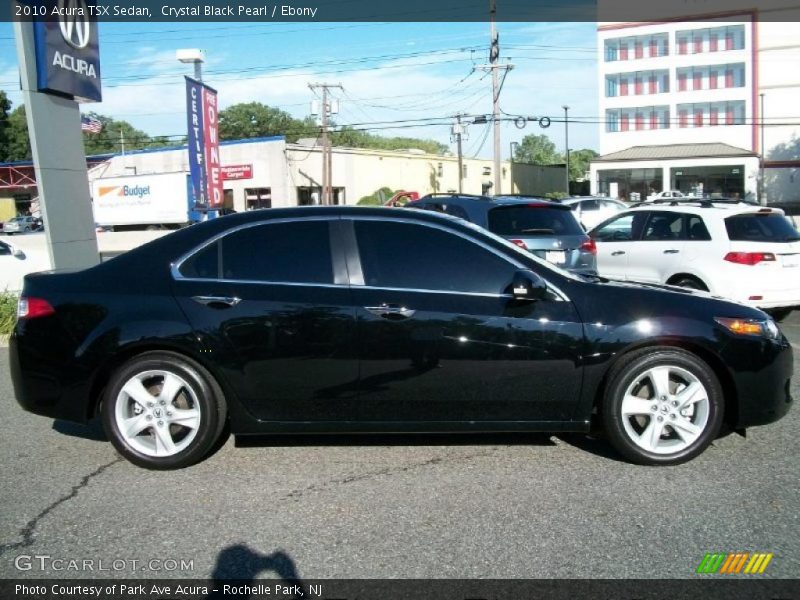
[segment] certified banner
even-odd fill
[[[195,80],[186,76],[186,91],[188,134],[187,139],[188,145],[190,178],[195,208],[202,210],[217,209],[223,206],[223,196],[219,147],[217,91]]]

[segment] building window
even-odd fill
[[[643,45],[641,41],[636,41],[634,45],[635,51],[634,49],[635,59],[639,59],[643,58]]]
[[[702,72],[696,70],[693,74],[693,90],[702,90]]]
[[[688,112],[685,110],[680,110],[678,111],[679,119],[679,127],[682,128],[686,128],[688,125]]]
[[[709,89],[717,89],[718,83],[718,75],[716,71],[710,71],[709,74]]]
[[[678,54],[683,55],[688,54],[688,37],[682,37],[678,39]]]
[[[606,111],[606,132],[617,132],[619,129],[619,120],[617,111]]]
[[[443,178],[443,165],[440,161],[437,166],[437,176],[441,178],[442,176]]]
[[[246,201],[245,210],[253,210],[267,208],[271,208],[271,188],[247,188],[245,191],[245,197]]]
[[[657,92],[657,79],[655,75],[651,75],[649,78],[649,89],[648,93],[651,94],[656,94]]]
[[[711,33],[709,39],[709,52],[717,52],[718,50],[718,34],[716,33]]]
[[[658,121],[657,114],[655,111],[651,111],[650,114],[650,128],[651,130],[658,129]]]
[[[618,82],[616,77],[612,77],[606,76],[606,97],[616,97],[618,93]]]
[[[643,130],[644,128],[644,120],[643,113],[639,112],[637,112],[635,116],[635,126],[636,130]]]
[[[629,129],[629,116],[626,114],[622,114],[620,120],[620,131],[628,131]]]
[[[628,60],[628,48],[627,43],[621,42],[620,45],[620,50],[619,57],[620,55],[620,60]]]
[[[622,78],[620,81],[620,96],[627,96],[628,94],[628,82],[627,78]]]
[[[678,91],[686,91],[687,87],[687,81],[686,73],[679,73],[678,76]]]
[[[714,107],[711,107],[709,113],[709,125],[714,126],[718,125],[719,124],[718,117],[718,109]]]
[[[694,127],[702,127],[703,125],[703,109],[699,108],[694,110]]]
[[[613,62],[618,60],[618,42],[614,40],[607,40],[605,43],[605,58],[606,62]]]

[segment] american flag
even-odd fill
[[[91,133],[98,134],[102,131],[103,126],[101,121],[92,117],[83,115],[81,117],[81,130],[87,132]]]

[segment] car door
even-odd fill
[[[21,288],[21,280],[23,275],[22,268],[23,262],[13,255],[13,248],[7,243],[0,241],[0,292],[7,290],[15,291]]]
[[[569,420],[574,410],[582,381],[579,361],[582,327],[572,303],[553,291],[546,300],[520,304],[508,294],[514,274],[522,264],[473,239],[472,235],[440,225],[396,219],[386,220],[359,218],[349,221],[352,235],[347,254],[357,319],[361,414],[364,421],[449,423]]]
[[[630,254],[639,239],[647,215],[646,210],[622,214],[600,225],[589,233],[597,247],[597,268],[599,275],[612,279],[623,280],[628,279],[628,265]]]
[[[678,271],[678,267],[683,259],[683,253],[686,239],[684,214],[670,211],[650,211],[643,232],[641,241],[636,244],[634,249],[629,253],[627,271],[627,279],[637,281],[652,283],[665,283],[670,276]]]
[[[208,243],[174,268],[174,294],[196,333],[228,384],[248,410],[257,418],[266,421],[336,421],[357,419],[356,389],[358,377],[358,361],[355,349],[355,320],[344,261],[337,234],[339,219],[306,218],[302,220],[274,220],[241,226]]]

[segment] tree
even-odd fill
[[[282,135],[290,142],[295,142],[301,137],[315,136],[318,129],[311,117],[302,120],[296,119],[289,114],[279,109],[257,102],[234,104],[219,112],[219,128],[220,138],[224,140],[244,139]]]
[[[11,108],[11,104],[5,92],[0,89],[0,160],[5,160],[5,158],[8,153],[8,140],[9,118],[9,113]]]
[[[562,157],[556,150],[555,144],[545,135],[541,135],[529,134],[524,137],[518,145],[515,152],[515,161],[540,165],[546,165],[564,162]]]
[[[99,154],[118,153],[122,151],[122,140],[124,140],[126,150],[143,149],[166,145],[163,138],[154,139],[144,132],[135,128],[126,121],[118,120],[92,112],[86,115],[101,122],[102,126],[101,132],[96,134],[88,132],[83,132],[84,149],[87,156]]]
[[[340,146],[356,148],[367,148],[387,150],[396,150],[419,149],[430,154],[443,154],[448,150],[447,146],[439,142],[432,140],[404,137],[385,137],[358,130],[348,126],[344,126],[331,134],[332,143],[336,146]]]
[[[10,114],[8,118],[7,139],[6,153],[4,159],[6,161],[18,161],[31,160],[32,156],[28,132],[25,109],[23,105],[18,105]]]
[[[589,170],[589,163],[600,154],[591,149],[581,149],[570,152],[570,180],[575,181],[584,178]]]

